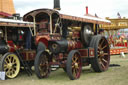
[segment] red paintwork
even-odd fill
[[[81,57],[85,58],[85,57],[89,58],[87,57],[92,58],[94,57],[94,48],[89,48],[87,49],[79,49],[79,51],[81,55]]]
[[[46,46],[47,48],[48,46],[48,41],[51,40],[60,40],[61,39],[61,35],[56,33],[57,34],[53,34],[51,37],[49,33],[45,33],[47,34],[40,34],[36,36],[36,46],[39,42],[43,42]]]
[[[13,15],[3,12],[0,12],[0,16],[1,15],[5,17],[8,17]]]
[[[12,42],[14,41],[9,41],[7,42],[9,47],[9,52],[14,52],[15,50],[16,45]]]
[[[23,56],[23,60],[28,61],[34,60],[36,55],[36,51],[28,50],[23,50],[25,51],[21,51],[21,52]]]
[[[94,48],[89,48],[89,57],[92,58],[95,56],[94,53]]]
[[[83,47],[82,43],[79,41],[74,41],[70,40],[69,42],[68,40],[68,51],[75,50],[73,49],[78,49]]]
[[[88,49],[79,49],[79,51],[81,55],[81,57],[88,57]]]
[[[48,42],[50,39],[50,35],[48,34],[44,34],[46,35],[36,36],[36,44],[40,43],[38,42],[43,42],[46,46],[47,48],[48,46]]]
[[[17,49],[21,48],[21,46],[18,46],[13,43],[13,41],[7,41],[7,44],[9,48],[9,52],[13,52]]]

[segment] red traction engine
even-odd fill
[[[64,70],[68,75],[71,80],[78,79],[80,76],[82,70],[82,66],[86,66],[90,64],[91,64],[92,69],[93,68],[95,72],[102,72],[107,70],[109,66],[110,58],[110,51],[108,42],[105,37],[97,34],[98,32],[98,28],[94,28],[99,26],[97,25],[103,23],[109,23],[98,19],[91,20],[89,20],[93,18],[83,18],[77,17],[61,14],[58,11],[50,9],[38,9],[28,13],[24,16],[24,20],[26,21],[35,22],[36,32],[37,33],[35,38],[37,47],[37,53],[35,59],[34,65],[35,69],[35,72],[38,78],[44,78],[48,77],[52,69],[63,68]]]
[[[85,28],[81,29],[80,28],[81,27],[72,27],[73,30],[71,31],[73,32],[72,35],[70,38],[69,35],[66,39],[56,40],[52,40],[48,42],[48,48],[51,54],[48,54],[53,60],[49,61],[48,66],[56,68],[60,67],[64,69],[65,73],[66,71],[68,75],[71,80],[78,79],[80,76],[82,70],[82,66],[86,66],[90,64],[91,64],[94,71],[99,72],[106,71],[108,68],[110,59],[109,48],[107,41],[104,37],[100,35],[94,36],[93,36],[92,32],[91,34],[87,34],[84,30],[85,30],[86,27],[89,31],[90,27],[89,25],[86,25]],[[79,33],[78,35],[74,37],[75,33],[76,32],[80,32]],[[41,54],[40,53],[40,58],[42,54],[43,55],[45,55],[45,52],[41,52],[43,53]],[[75,28],[79,28],[79,31],[74,29]],[[83,39],[88,39],[88,42],[86,42],[86,40]],[[36,65],[40,65],[39,64],[35,62]],[[40,75],[38,74],[38,78],[39,77]],[[36,73],[39,72],[38,70]],[[83,36],[86,35],[86,37]],[[90,37],[91,39],[88,38]],[[81,31],[82,29],[83,31]],[[74,32],[72,31],[76,31]],[[47,54],[47,50],[46,52]],[[98,47],[99,46],[101,47]]]

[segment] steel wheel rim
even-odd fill
[[[72,58],[72,73],[75,79],[79,78],[80,77],[81,69],[82,65],[81,67],[81,62],[80,55],[77,53],[75,53]]]
[[[99,64],[100,64],[102,69],[105,70],[108,68],[110,59],[110,54],[109,45],[106,39],[104,38],[103,38],[99,41],[98,48],[98,58]]]
[[[15,54],[9,54],[11,55],[7,55],[4,61],[3,68],[4,66],[4,71],[6,72],[6,76],[9,78],[15,78],[18,74],[20,70],[20,62],[18,58]]]
[[[42,54],[40,63],[39,67],[40,73],[42,77],[47,77],[49,73],[49,64],[48,59],[46,54],[44,55],[43,56]]]

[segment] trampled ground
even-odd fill
[[[34,73],[33,71],[33,75],[29,77],[25,72],[21,72],[18,77],[14,79],[10,79],[3,81],[0,80],[0,85],[127,85],[128,83],[128,55],[127,53],[126,58],[122,58],[118,56],[120,55],[111,56],[111,64],[117,64],[121,66],[117,66],[111,67],[109,68],[108,71],[100,73],[96,73],[92,71],[91,72],[89,65],[88,67],[84,67],[82,71],[82,73],[80,79],[76,80],[69,80],[69,79],[66,73],[61,69],[57,70],[58,71],[53,71],[49,77],[45,79],[38,79]]]

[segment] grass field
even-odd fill
[[[13,79],[8,79],[4,81],[0,81],[0,85],[128,85],[128,55],[127,53],[126,58],[122,58],[118,56],[120,55],[111,56],[111,64],[117,64],[121,66],[119,66],[109,67],[108,71],[100,73],[96,73],[92,71],[91,72],[89,65],[88,67],[84,67],[82,71],[82,73],[80,79],[76,80],[69,80],[69,79],[66,73],[61,69],[57,70],[58,71],[53,71],[49,77],[45,79],[38,79],[34,73],[33,71],[33,75],[29,77],[25,72],[21,72],[17,78]]]

